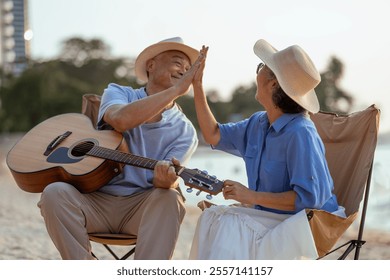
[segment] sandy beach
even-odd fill
[[[18,138],[17,136],[6,136],[4,135],[0,137],[0,184],[1,188],[0,195],[0,260],[53,260],[60,259],[60,256],[47,234],[43,220],[36,205],[41,194],[23,192],[16,184],[5,162],[6,155]],[[390,260],[390,233],[370,229],[366,229],[364,233],[365,244],[360,251],[360,259],[369,260]],[[197,219],[201,213],[201,210],[193,206],[187,206],[187,214],[182,225],[179,238],[173,258],[177,260],[187,259],[189,253]],[[342,245],[347,240],[356,238],[357,234],[357,225],[355,223],[337,243]],[[99,244],[93,244],[93,250],[98,257],[102,259],[112,259],[108,252]],[[327,257],[324,259],[337,259],[340,253]],[[120,247],[114,248],[119,252],[124,250]],[[349,258],[353,257],[352,253]]]

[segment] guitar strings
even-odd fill
[[[113,150],[102,147],[96,145],[92,142],[82,142],[74,147],[73,150],[78,153],[84,155],[88,155],[95,156],[103,158],[130,164],[150,169],[154,169],[155,165],[157,164],[157,160],[150,159],[143,157],[115,150]]]
[[[158,161],[150,159],[144,157],[133,155],[134,154],[125,153],[121,151],[113,150],[95,145],[95,143],[86,141],[81,143],[77,145],[73,148],[74,151],[84,155],[86,154],[100,157],[134,165],[141,167],[147,168],[153,170]],[[208,183],[204,182],[202,183],[206,185],[200,190],[207,191],[207,187],[211,187],[213,185],[213,181]],[[182,173],[188,176],[193,177],[192,173],[185,170]],[[87,154],[91,152],[93,154]]]

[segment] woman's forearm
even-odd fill
[[[197,117],[202,134],[206,142],[212,145],[217,145],[220,139],[220,133],[218,125],[216,120],[208,105],[207,100],[202,87],[200,86],[194,86],[194,98]]]

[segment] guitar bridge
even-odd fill
[[[52,141],[47,147],[44,153],[45,156],[51,155],[49,154],[64,140],[73,132],[69,131],[68,131],[63,134],[58,136],[54,139]]]

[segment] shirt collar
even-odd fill
[[[302,116],[300,117],[305,117],[305,115],[300,113],[294,114],[289,114],[285,113],[276,120],[271,126],[277,133],[281,131],[287,124],[296,118]]]

